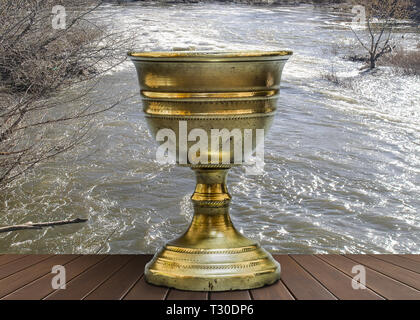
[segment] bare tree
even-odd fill
[[[357,40],[368,55],[367,60],[369,69],[374,69],[379,58],[385,54],[391,52],[395,46],[395,42],[392,38],[393,33],[395,32],[400,20],[410,18],[413,11],[414,5],[411,0],[358,0],[353,3],[360,6],[360,22],[364,28],[361,30],[350,27]]]
[[[124,49],[128,38],[93,23],[92,14],[101,5],[101,1],[61,0],[0,0],[0,189],[41,162],[71,149],[83,141],[90,127],[89,122],[92,117],[113,107],[117,102],[99,106],[85,103],[84,98],[95,85],[95,79],[125,59]],[[54,17],[53,7],[57,5],[62,5],[66,10],[64,29],[54,29],[51,22]],[[71,96],[58,97],[57,93],[76,86],[78,89],[72,92]],[[71,131],[64,131],[63,127],[69,124],[73,127]],[[74,101],[73,108],[65,108],[69,101]]]

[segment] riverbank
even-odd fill
[[[306,5],[310,4],[316,6],[324,6],[331,10],[341,12],[351,12],[352,7],[356,4],[355,0],[210,0],[206,1],[202,0],[105,0],[105,2],[116,3],[122,4],[127,3],[140,2],[154,4],[152,3],[179,4],[183,3],[186,4],[211,3],[238,4],[247,5],[265,6],[269,5],[274,6],[278,5],[283,6],[291,6]],[[415,7],[414,6],[413,20],[420,21],[420,0],[412,0]]]

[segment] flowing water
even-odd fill
[[[208,50],[291,48],[295,53],[284,69],[280,101],[275,120],[265,142],[265,174],[261,176],[247,176],[243,168],[232,169],[229,176],[229,188],[233,198],[231,206],[232,220],[242,233],[258,240],[269,251],[283,253],[420,253],[420,80],[413,76],[398,76],[385,67],[374,74],[361,74],[357,69],[362,65],[344,60],[332,54],[334,46],[351,45],[352,35],[348,28],[351,17],[313,6],[270,7],[221,4],[157,5],[134,3],[126,6],[106,5],[95,15],[95,19],[113,24],[117,30],[136,29],[135,41],[137,49],[150,50],[186,48]],[[91,144],[39,167],[1,195],[0,226],[31,221],[47,221],[78,217],[89,217],[88,223],[0,234],[0,252],[39,253],[150,253],[186,229],[192,215],[192,206],[189,199],[194,188],[194,173],[186,168],[158,165],[155,160],[156,145],[149,134],[141,109],[140,99],[138,95],[100,116]],[[105,77],[91,98],[139,93],[134,67],[127,61]],[[332,68],[352,85],[338,86],[324,80],[323,75]],[[420,37],[414,32],[405,36],[406,45],[415,46]]]

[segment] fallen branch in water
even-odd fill
[[[76,219],[70,220],[66,220],[47,222],[36,223],[28,222],[24,224],[10,226],[0,227],[0,233],[13,231],[27,229],[41,229],[44,227],[52,226],[69,224],[86,222],[89,219],[85,219],[77,218]]]

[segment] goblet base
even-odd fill
[[[145,278],[147,282],[155,285],[169,287],[183,290],[198,291],[218,291],[241,290],[256,288],[271,284],[280,279],[280,266],[271,256],[268,252],[256,244],[244,247],[233,248],[205,249],[181,247],[173,246],[168,244],[156,254],[152,260],[146,265],[145,274]]]

